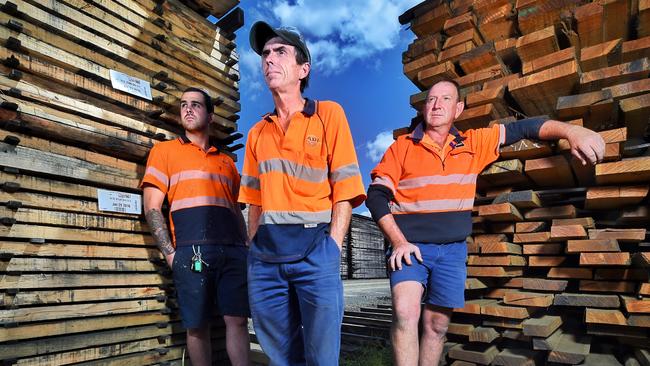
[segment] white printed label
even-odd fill
[[[98,203],[98,211],[107,211],[134,214],[141,214],[141,196],[137,194],[128,193],[101,189],[97,189]]]
[[[150,100],[152,100],[152,97],[150,83],[144,80],[139,79],[120,72],[114,70],[110,70],[110,76],[113,89],[114,88],[125,92],[134,95]]]

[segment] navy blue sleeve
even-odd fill
[[[392,192],[389,188],[379,184],[374,184],[369,187],[367,195],[366,204],[369,210],[374,221],[376,222],[384,216],[390,213],[389,203],[394,197]]]
[[[539,132],[542,125],[549,119],[548,116],[537,116],[515,121],[511,123],[505,124],[505,129],[506,133],[504,145],[509,145],[523,139],[539,139]]]

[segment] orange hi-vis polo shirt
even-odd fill
[[[170,208],[170,228],[175,246],[203,244],[236,245],[245,245],[245,237],[241,230],[241,225],[236,213],[240,177],[233,161],[228,155],[219,152],[213,145],[206,151],[193,143],[184,135],[176,139],[158,143],[151,149],[141,187],[149,185],[157,188],[167,195]]]
[[[260,206],[262,210],[256,241],[273,242],[266,248],[270,257],[277,250],[279,257],[290,258],[287,239],[296,235],[302,236],[295,241],[297,249],[308,248],[313,235],[305,234],[305,230],[330,223],[333,203],[349,200],[354,208],[365,200],[365,192],[350,129],[342,107],[336,102],[307,100],[303,111],[292,116],[286,132],[282,130],[275,114],[268,114],[249,131],[245,155],[239,198],[239,202]]]
[[[386,152],[381,161],[371,172],[372,181],[371,186],[378,185],[384,186],[392,192],[394,199],[389,205],[396,222],[408,241],[414,243],[446,243],[464,240],[471,232],[472,226],[471,215],[476,189],[477,176],[484,168],[498,158],[500,145],[505,139],[505,129],[503,125],[496,125],[490,128],[467,130],[464,134],[452,127],[443,148],[431,140],[420,123],[411,134],[399,137]]]

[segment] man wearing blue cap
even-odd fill
[[[250,37],[252,49],[260,55],[263,75],[273,98],[275,110],[267,114],[249,131],[240,187],[239,202],[249,204],[249,234],[251,239],[248,269],[250,307],[257,338],[273,365],[337,365],[340,348],[340,334],[343,311],[342,282],[340,276],[340,249],[350,221],[352,208],[362,203],[366,196],[348,123],[341,105],[331,101],[313,101],[302,96],[311,72],[311,57],[303,38],[295,29],[274,28],[263,22],[257,22],[252,27]]]

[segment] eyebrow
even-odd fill
[[[275,52],[277,52],[281,50],[287,50],[287,49],[286,45],[281,44],[280,46],[273,48],[268,49],[264,49],[262,52],[264,54],[268,54],[271,50]]]

